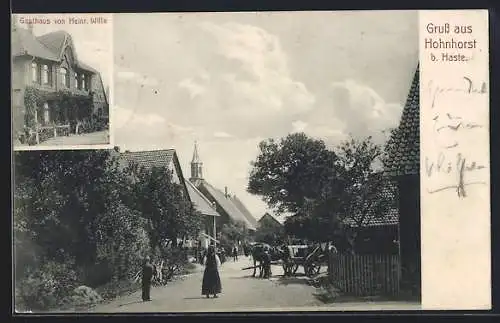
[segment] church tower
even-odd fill
[[[191,163],[191,176],[190,181],[196,186],[200,185],[199,184],[203,179],[202,171],[202,167],[203,163],[201,161],[199,157],[198,151],[197,142],[195,141],[193,156]]]

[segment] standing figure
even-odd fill
[[[208,299],[212,294],[216,299],[218,293],[221,293],[221,283],[219,274],[219,270],[221,263],[219,258],[216,253],[214,246],[210,246],[207,253],[206,257],[204,261],[205,267],[203,278],[202,287],[202,295],[205,295]]]
[[[153,275],[154,269],[154,268],[150,261],[150,256],[146,256],[144,264],[142,270],[142,300],[145,301],[149,301],[151,300],[150,295],[151,283]]]
[[[264,278],[270,278],[272,274],[271,271],[271,261],[272,261],[270,253],[268,249],[266,249],[263,255],[263,266]]]
[[[237,246],[234,246],[232,252],[233,257],[233,261],[237,261],[238,259],[238,250]]]

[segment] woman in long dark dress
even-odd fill
[[[221,293],[221,283],[219,274],[218,270],[221,264],[219,257],[216,254],[214,246],[210,246],[207,253],[205,261],[205,268],[203,277],[202,288],[202,295],[206,295],[208,299],[212,294],[216,298],[218,297],[217,294]]]

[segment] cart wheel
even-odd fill
[[[293,271],[293,263],[288,262],[284,262],[286,263],[283,263],[283,267],[285,276],[291,276]]]
[[[316,262],[313,262],[306,266],[305,271],[307,276],[309,277],[313,277],[319,274],[321,267],[321,265],[320,264]]]

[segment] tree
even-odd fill
[[[395,201],[393,187],[388,181],[382,172],[375,171],[374,167],[378,161],[380,163],[383,156],[383,151],[381,147],[373,142],[371,136],[361,140],[357,140],[352,138],[343,142],[338,148],[337,153],[338,158],[337,163],[342,171],[341,175],[344,180],[345,186],[340,201],[340,209],[342,221],[350,220],[351,225],[344,230],[345,236],[352,250],[355,250],[358,234],[366,225],[368,220],[373,217],[380,217],[384,215],[390,207],[394,206]]]
[[[306,199],[313,199],[322,200],[328,198],[336,189],[337,170],[335,164],[337,158],[334,152],[327,149],[323,141],[310,138],[303,133],[291,134],[277,142],[272,139],[259,143],[260,152],[253,164],[247,189],[249,193],[261,196],[263,200],[278,213],[289,212],[294,214],[300,211],[304,206]]]
[[[71,289],[73,283],[85,284],[91,286],[126,277],[136,267],[139,255],[144,253],[144,247],[148,242],[141,234],[143,224],[140,217],[126,206],[123,202],[125,188],[131,184],[121,171],[116,159],[109,151],[99,150],[85,150],[80,151],[54,151],[20,152],[15,154],[14,183],[14,227],[16,266],[16,283],[20,283],[20,297],[33,308],[54,305],[54,295],[63,296],[62,290]],[[45,286],[47,281],[56,282],[56,285]]]
[[[135,167],[133,166],[129,169],[134,177],[134,184],[132,188],[132,194],[131,203],[149,222],[148,232],[153,250],[158,248],[162,249],[164,243],[171,243],[176,247],[178,239],[195,236],[201,230],[203,222],[203,218],[195,209],[181,185],[173,182],[172,177],[172,171],[164,167],[153,167],[149,169],[144,167]]]

